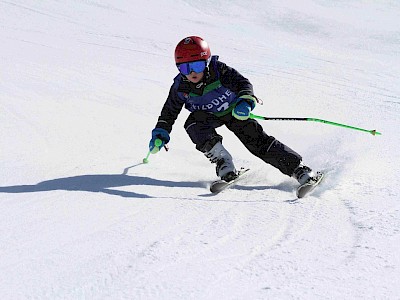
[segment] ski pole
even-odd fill
[[[147,164],[149,162],[148,159],[151,153],[151,151],[148,151],[148,153],[146,157],[144,158],[143,159],[143,163]]]
[[[361,128],[343,124],[325,120],[314,118],[296,118],[288,117],[290,118],[282,117],[267,117],[250,114],[250,118],[255,119],[268,120],[289,121],[311,121],[323,123],[327,124],[341,127],[360,131],[367,132],[375,136],[376,135],[381,135],[381,133],[376,131],[377,130],[369,130]]]
[[[149,162],[149,160],[148,159],[151,153],[151,151],[149,150],[146,157],[144,158],[143,159],[143,163],[145,163],[145,164]],[[155,140],[155,145],[156,147],[160,147],[162,144],[162,140],[158,139]],[[164,148],[167,152],[169,149],[167,145],[164,145]]]

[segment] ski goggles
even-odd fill
[[[196,73],[200,73],[204,71],[207,65],[207,61],[201,60],[203,61],[197,61],[185,63],[178,64],[177,67],[181,74],[185,75],[189,75],[193,70]]]

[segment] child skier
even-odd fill
[[[175,62],[180,73],[175,77],[167,99],[162,109],[156,125],[152,132],[152,138],[149,144],[150,153],[157,153],[170,139],[169,134],[183,106],[191,112],[184,125],[185,129],[197,150],[203,153],[212,163],[216,163],[216,174],[223,180],[228,182],[233,180],[238,176],[233,161],[232,157],[222,144],[223,137],[217,133],[215,129],[223,125],[233,132],[250,152],[265,162],[279,169],[282,173],[295,178],[302,185],[317,179],[311,169],[301,163],[303,157],[273,137],[266,134],[260,124],[255,120],[250,118],[250,113],[256,105],[258,99],[254,94],[252,84],[236,70],[219,61],[217,56],[212,56],[207,42],[196,36],[190,36],[179,42],[175,50]],[[157,138],[162,141],[161,145],[156,142]]]

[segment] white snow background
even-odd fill
[[[297,1],[175,1],[81,0],[59,1],[0,0],[0,299],[400,299],[400,175],[399,133],[400,125],[400,1],[374,1],[305,0]],[[258,105],[253,113],[271,117],[314,117],[383,132],[380,136],[313,122],[260,121],[266,131],[301,154],[306,164],[329,173],[325,181],[313,195],[294,204],[296,182],[250,154],[232,133],[223,127],[217,131],[224,136],[224,144],[234,157],[237,167],[246,166],[252,170],[237,186],[218,195],[210,195],[207,185],[216,178],[214,166],[196,149],[182,127],[189,113],[183,109],[171,133],[170,151],[151,155],[148,164],[142,164],[153,128],[177,71],[173,55],[176,44],[187,35],[198,35],[207,40],[213,54],[220,55],[220,60],[237,69],[253,83],[256,95],[264,100],[264,106]]]

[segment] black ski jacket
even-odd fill
[[[206,87],[218,81],[219,80],[223,87],[231,91],[235,100],[244,95],[249,95],[255,97],[253,91],[253,87],[249,80],[240,74],[238,71],[222,62],[218,61],[218,56],[213,56],[209,65],[204,72],[204,76],[201,82],[195,84],[191,82],[183,75],[179,74],[175,77],[174,82],[170,89],[167,99],[162,109],[157,123],[155,127],[164,129],[171,133],[173,125],[182,109],[182,108],[186,103],[186,108],[193,112],[193,109],[189,109],[187,98],[189,94],[202,96]],[[229,106],[221,115],[224,115],[230,112],[237,102],[233,101]],[[245,99],[254,109],[255,103],[249,99]]]

